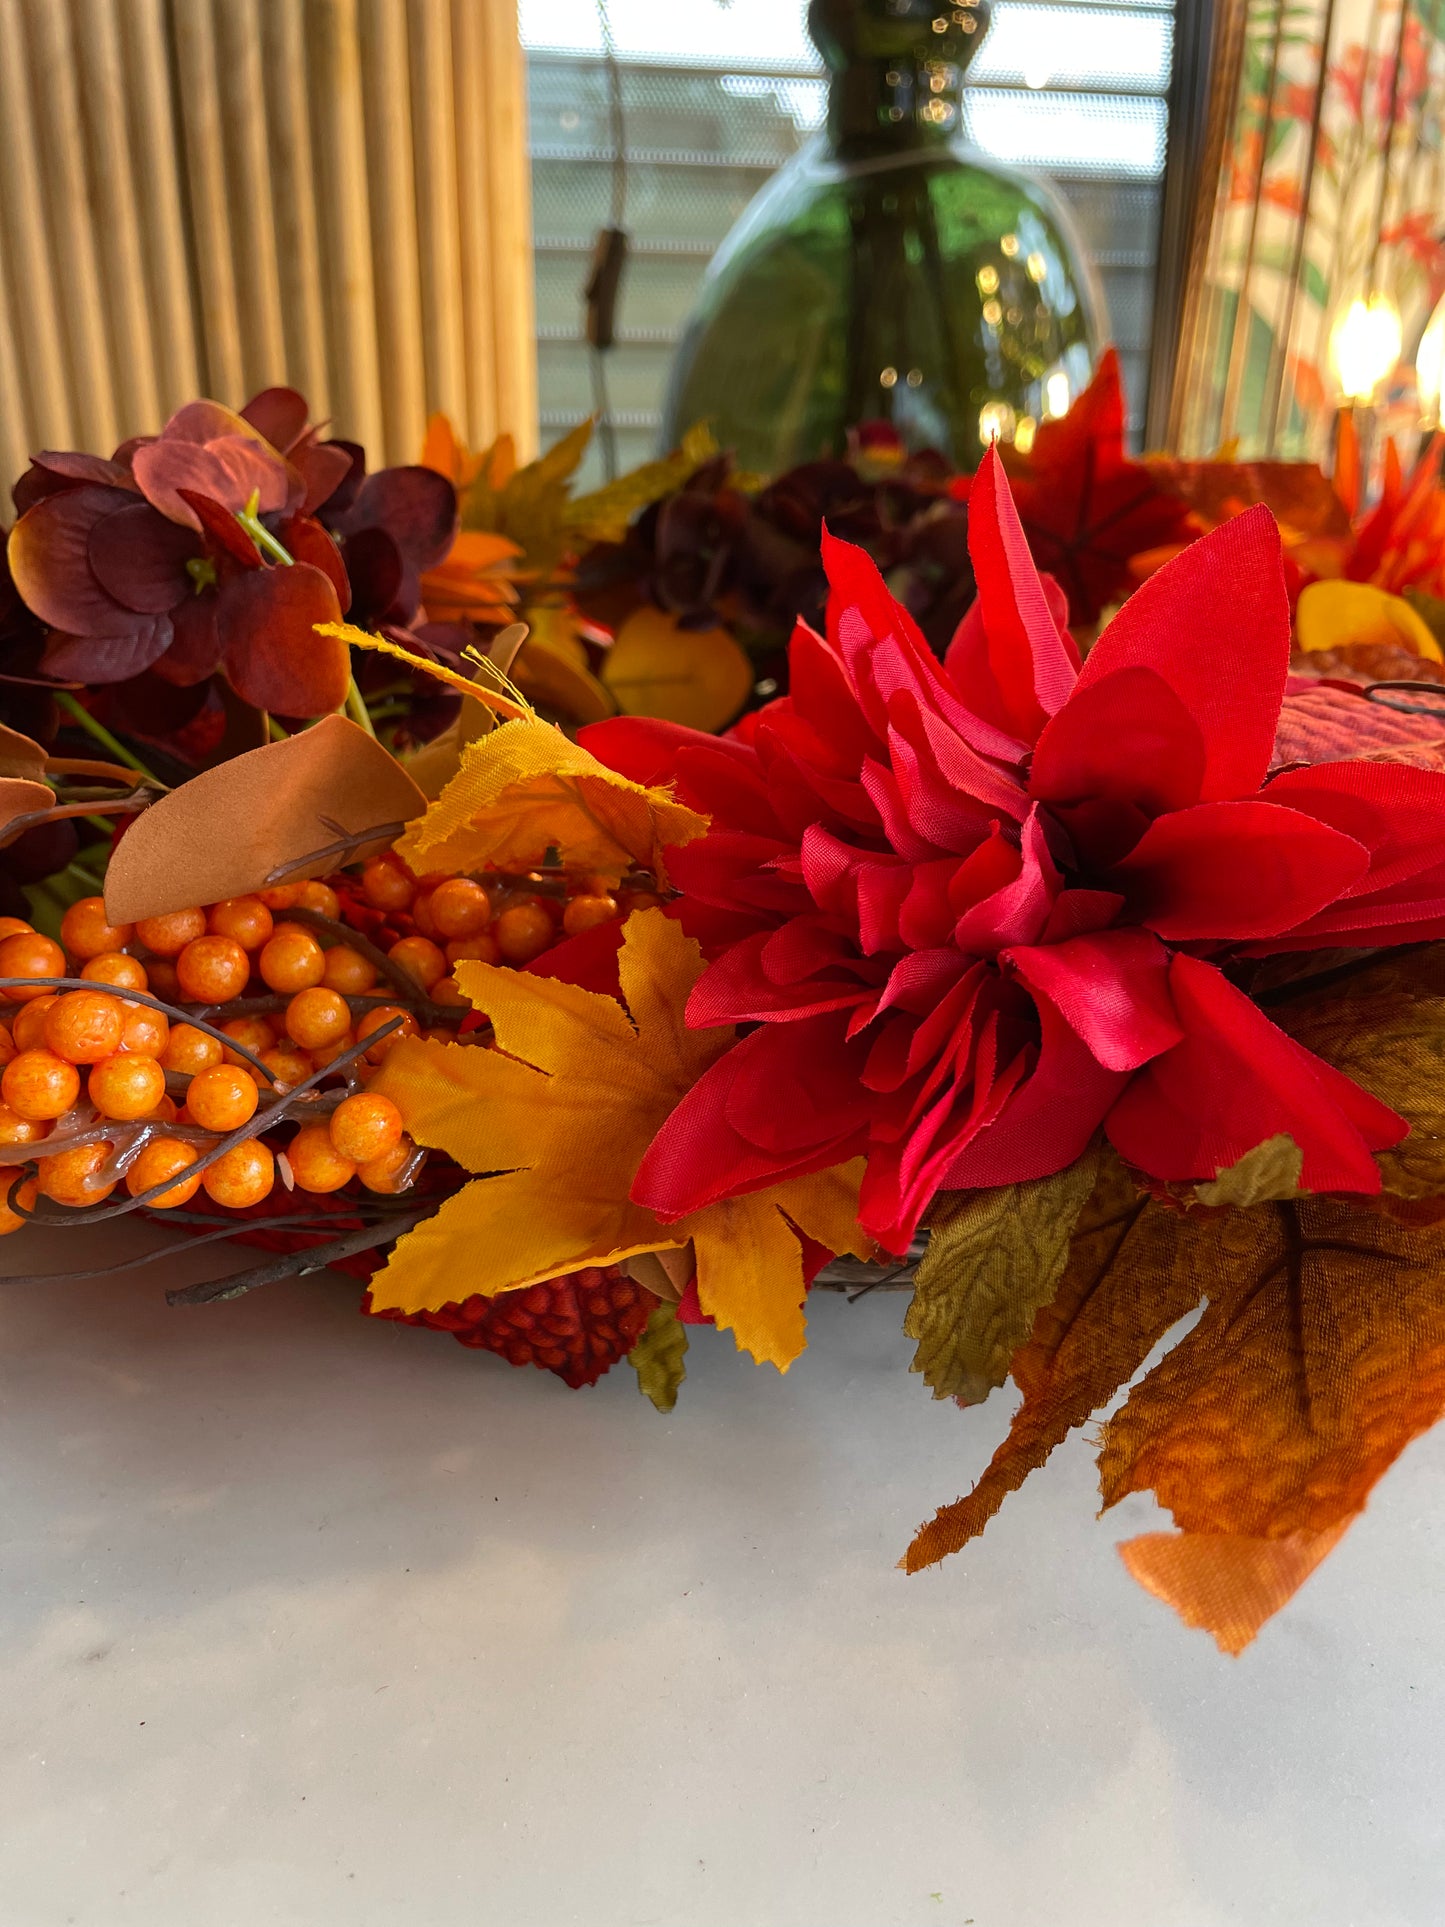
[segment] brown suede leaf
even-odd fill
[[[1006,1438],[970,1494],[943,1508],[917,1533],[902,1562],[909,1572],[934,1564],[978,1535],[1008,1495],[1045,1462],[1053,1449],[1129,1380],[1164,1333],[1199,1302],[1210,1280],[1202,1273],[1177,1263],[1181,1230],[1190,1220],[1141,1195],[1118,1158],[1108,1151],[1101,1157],[1098,1181],[1079,1218],[1069,1256],[1054,1300],[1037,1314],[1029,1342],[1015,1354],[1010,1370],[1024,1397]]]

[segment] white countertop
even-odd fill
[[[1339,1550],[1241,1660],[1230,1662],[1130,1582],[1110,1543],[1152,1523],[1141,1502],[1100,1523],[1088,1449],[1076,1440],[1007,1505],[982,1542],[934,1573],[906,1580],[894,1567],[913,1526],[967,1486],[1001,1431],[1008,1404],[963,1415],[909,1377],[899,1296],[815,1303],[812,1348],[785,1381],[736,1357],[727,1339],[698,1334],[676,1415],[657,1417],[624,1367],[586,1393],[421,1332],[357,1317],[355,1285],[327,1275],[270,1287],[234,1304],[170,1312],[161,1288],[200,1276],[213,1254],[180,1252],[120,1281],[44,1289],[0,1286],[0,1927],[821,1927],[1435,1927],[1445,1907],[1445,1432],[1410,1449]],[[108,1260],[152,1234],[124,1225],[101,1253],[97,1234],[25,1234],[0,1252],[9,1270]]]

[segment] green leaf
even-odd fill
[[[688,1346],[686,1327],[678,1320],[676,1303],[664,1300],[656,1306],[641,1337],[629,1356],[629,1362],[636,1373],[640,1392],[650,1400],[659,1412],[670,1413],[675,1407],[678,1390],[686,1376],[684,1359]]]
[[[911,1370],[921,1373],[937,1398],[954,1397],[975,1404],[1004,1382],[1016,1350],[1028,1340],[1036,1312],[1052,1298],[1068,1257],[1071,1237],[1097,1177],[1097,1151],[1092,1148],[1071,1166],[1051,1177],[974,1192],[941,1195],[934,1205],[929,1245],[916,1277],[914,1296],[904,1322],[905,1334],[919,1342]]]
[[[1302,1150],[1288,1134],[1279,1134],[1262,1142],[1231,1166],[1218,1169],[1214,1180],[1194,1186],[1195,1196],[1205,1205],[1245,1208],[1265,1202],[1296,1199],[1301,1196]]]

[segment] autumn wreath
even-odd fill
[[[1111,362],[1072,418],[1037,437],[1030,474],[993,452],[967,481],[860,447],[851,464],[741,493],[708,447],[574,502],[567,454],[520,471],[505,448],[472,458],[437,426],[424,465],[372,475],[279,390],[237,416],[204,402],[113,459],[43,455],[18,489],[3,672],[14,697],[0,780],[12,915],[0,921],[0,1227],[91,1224],[125,1211],[271,1249],[253,1269],[172,1294],[199,1303],[332,1261],[362,1273],[367,1313],[425,1324],[582,1386],[626,1357],[659,1408],[675,1403],[690,1334],[710,1325],[782,1371],[802,1352],[809,1287],[840,1257],[898,1272],[921,1247],[904,1324],[933,1395],[977,1403],[1011,1376],[1024,1397],[983,1477],[919,1531],[903,1560],[914,1571],[962,1547],[1065,1436],[1111,1400],[1180,1321],[1204,1310],[1102,1428],[1103,1500],[1151,1490],[1175,1522],[1122,1548],[1135,1577],[1237,1651],[1335,1544],[1395,1455],[1445,1409],[1445,728],[1430,699],[1439,492],[1432,452],[1364,518],[1324,479],[1129,461]],[[949,595],[919,561],[967,534],[965,613],[936,634]],[[1283,544],[1269,492],[1322,501],[1335,504]],[[780,651],[746,613],[817,604]],[[25,871],[24,846],[82,823],[90,840]],[[762,517],[807,563],[766,574]],[[679,717],[725,700],[718,736]],[[626,677],[608,655],[640,612]],[[926,595],[931,638],[893,589]],[[887,580],[868,550],[904,546]]]

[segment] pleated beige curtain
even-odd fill
[[[0,0],[0,490],[39,447],[82,447],[107,453],[127,435],[155,430],[179,403],[201,393],[235,405],[261,386],[286,382],[301,389],[336,434],[363,441],[373,464],[416,459],[428,413],[442,408],[474,446],[510,429],[526,454],[536,437],[536,383],[524,80],[514,0]]]

